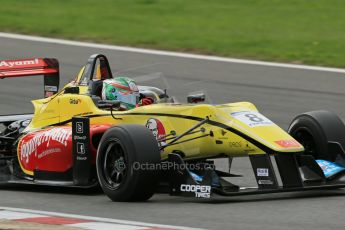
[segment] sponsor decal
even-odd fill
[[[226,140],[230,138],[226,135],[227,133],[225,130],[221,129],[220,128],[219,132],[221,136],[218,138],[221,140]]]
[[[77,104],[81,103],[81,99],[77,99],[71,98],[69,101],[70,104]]]
[[[22,67],[35,65],[39,65],[39,59],[35,58],[37,59],[16,60],[18,61],[9,61],[3,60],[5,61],[0,61],[0,67],[5,67],[9,68],[16,67]],[[1,68],[4,69],[6,68]]]
[[[236,141],[238,142],[229,142],[229,147],[232,148],[238,148],[242,147],[241,141]]]
[[[86,155],[85,157],[78,156],[75,158],[79,161],[86,161],[87,159]]]
[[[157,140],[160,147],[165,145],[167,143],[164,141],[165,135],[166,137],[166,132],[164,127],[161,121],[157,119],[153,118],[150,118],[146,123],[146,125],[145,126],[152,132],[154,136]]]
[[[89,172],[89,168],[90,152],[89,139],[90,135],[89,130],[89,122],[88,118],[75,117],[72,120],[73,138],[72,136],[73,152],[73,156],[75,160],[73,171],[74,175],[79,175],[74,178],[79,178],[78,180],[83,177],[83,172],[84,170]]]
[[[45,95],[46,99],[48,97],[50,97],[54,95],[54,92],[52,92],[46,91]]]
[[[268,177],[269,176],[269,172],[268,168],[257,168],[257,176],[262,177]]]
[[[185,184],[181,184],[180,189],[181,192],[190,192],[195,193],[195,197],[200,198],[210,198],[211,196],[211,186],[205,185],[195,185]]]
[[[287,148],[298,147],[302,147],[300,143],[293,139],[289,139],[291,140],[279,140],[274,142],[282,147]]]
[[[84,132],[84,126],[83,122],[76,122],[76,133],[81,134],[85,133]]]
[[[61,148],[51,148],[53,149],[49,149],[42,152],[37,155],[37,158],[40,159],[44,157],[53,153],[55,153],[62,152]]]
[[[273,181],[269,180],[258,180],[258,184],[263,185],[270,185],[274,184]]]
[[[323,171],[324,174],[327,178],[332,176],[336,174],[345,170],[345,168],[332,162],[331,162],[324,160],[316,160],[316,161],[320,167]]]
[[[77,142],[77,153],[82,155],[85,154],[85,144],[80,142]]]
[[[30,156],[34,153],[37,157],[38,148],[43,148],[48,150],[45,151],[48,151],[52,141],[56,142],[60,144],[65,147],[67,146],[68,142],[67,140],[71,137],[73,131],[69,128],[51,128],[53,129],[38,132],[33,134],[34,135],[30,134],[23,138],[20,144],[20,160],[28,164]],[[59,152],[58,149],[52,149],[51,152],[41,153],[41,158],[54,152]]]
[[[225,130],[221,129],[221,133],[223,137],[227,132]]]
[[[235,112],[231,113],[231,116],[242,122],[250,127],[267,126],[274,125],[274,123],[263,115],[258,112],[254,111],[242,111],[238,112]]]
[[[85,136],[74,136],[73,139],[76,140],[82,140],[82,141],[86,140],[87,137]]]
[[[58,90],[57,86],[51,86],[45,85],[47,86],[44,86],[45,91],[55,92],[59,91]]]

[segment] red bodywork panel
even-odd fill
[[[18,159],[22,168],[25,173],[33,175],[34,170],[54,172],[65,172],[73,166],[72,139],[72,126],[60,126],[58,127],[48,128],[30,133],[21,138],[18,145]],[[102,134],[112,125],[90,125],[90,141],[94,135]],[[90,147],[92,159],[91,162],[95,164],[97,149],[90,142]]]

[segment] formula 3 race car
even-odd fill
[[[102,81],[113,77],[107,58],[103,55],[97,54],[91,56],[74,81],[68,84],[59,91],[59,65],[56,59],[43,58],[0,61],[0,78],[24,77],[34,75],[43,75],[45,98],[32,101],[35,114],[9,115],[0,116],[0,123],[3,127],[0,134],[0,183],[16,183],[88,188],[100,185],[107,196],[114,201],[136,201],[147,200],[157,191],[157,187],[167,185],[170,195],[209,198],[214,194],[225,196],[338,188],[345,187],[345,156],[343,148],[345,141],[345,126],[336,115],[325,111],[315,111],[296,116],[289,129],[290,135],[259,112],[252,103],[244,102],[215,105],[193,103],[205,100],[202,94],[188,96],[188,104],[174,103],[164,90],[153,87],[139,86],[141,95],[153,98],[154,104],[135,108],[131,110],[121,111],[119,101],[108,101],[100,99],[100,89]],[[231,178],[237,176],[227,171],[220,171],[215,168],[212,158],[229,158],[229,169],[233,157],[249,157],[257,183],[257,187],[241,187],[231,182]],[[273,159],[277,167],[273,167]]]

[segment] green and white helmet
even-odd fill
[[[102,93],[102,99],[105,100],[117,100],[121,102],[122,107],[125,107],[127,110],[135,108],[139,101],[140,96],[138,88],[134,80],[131,79],[127,77],[116,77],[116,78],[104,80],[103,82]]]

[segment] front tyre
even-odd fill
[[[338,142],[345,149],[345,128],[344,124],[339,117],[335,114],[331,112],[327,111],[320,110],[318,111],[313,111],[301,114],[295,117],[290,125],[288,130],[289,134],[293,137],[304,146],[305,150],[305,154],[311,155],[316,159],[322,159],[331,161],[335,161],[336,156],[329,149],[328,142]]]
[[[160,153],[156,139],[146,127],[138,125],[121,125],[109,128],[102,137],[98,150],[96,161],[96,165],[99,182],[105,194],[113,201],[143,201],[148,199],[154,194],[158,178],[158,172],[153,168],[148,166],[156,165],[160,163]]]

